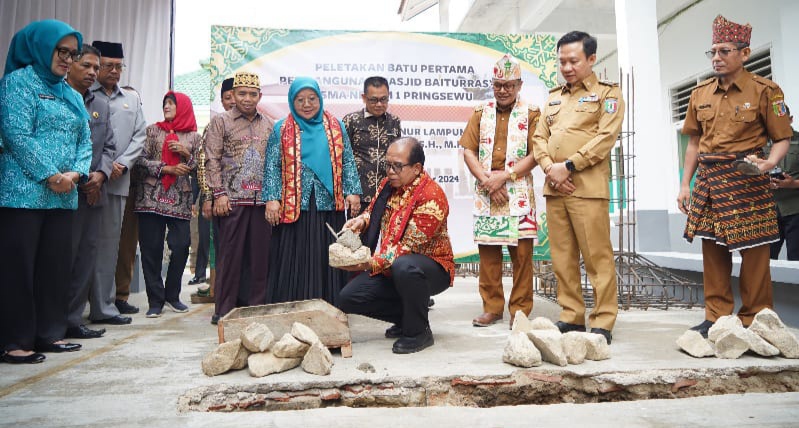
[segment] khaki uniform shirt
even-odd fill
[[[512,108],[512,106],[505,111],[501,111],[497,106],[497,125],[495,129],[494,148],[492,156],[492,170],[505,170],[508,128],[508,122]],[[476,110],[471,117],[459,142],[462,147],[477,154],[478,152],[480,140],[480,123],[482,114],[482,110]],[[531,105],[528,111],[528,154],[532,152],[533,147],[532,140],[533,131],[540,116],[540,110],[536,107]]]
[[[542,170],[546,170],[550,165],[570,159],[574,163],[576,170],[571,174],[576,189],[571,195],[576,197],[609,199],[610,163],[608,159],[620,132],[624,116],[624,103],[620,89],[616,83],[600,81],[594,73],[575,85],[565,85],[552,89],[534,134],[534,155]],[[545,184],[544,195],[565,195]]]
[[[715,77],[702,82],[692,91],[682,131],[684,135],[699,136],[699,153],[730,153],[747,152],[764,147],[769,140],[778,141],[792,137],[792,130],[789,117],[784,110],[784,96],[778,84],[744,70],[726,91],[721,88]]]

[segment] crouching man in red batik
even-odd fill
[[[344,227],[359,233],[366,230],[366,244],[372,249],[373,257],[369,262],[342,268],[351,271],[363,271],[342,289],[339,300],[340,309],[351,314],[358,314],[393,323],[392,327],[386,330],[386,337],[399,339],[393,345],[393,353],[404,354],[417,352],[435,344],[428,320],[428,304],[430,297],[443,291],[453,284],[454,276],[454,259],[447,227],[449,208],[444,190],[424,171],[425,154],[422,145],[415,138],[402,138],[393,142],[387,149],[385,166],[387,174],[368,209],[363,213],[347,222]]]

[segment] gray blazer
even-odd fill
[[[92,207],[100,207],[104,205],[107,199],[107,188],[111,174],[113,163],[116,153],[114,134],[110,121],[111,114],[109,106],[107,102],[95,96],[94,92],[88,91],[84,96],[84,102],[86,109],[90,116],[89,123],[91,132],[92,148],[92,159],[90,169],[91,172],[99,171],[104,173],[107,179],[101,188],[99,201]],[[85,196],[81,192],[80,197],[85,200]]]
[[[112,195],[127,196],[129,192],[130,182],[130,173],[133,166],[141,154],[146,134],[146,124],[141,103],[138,96],[133,92],[123,90],[117,85],[109,98],[99,83],[95,83],[89,90],[98,98],[106,101],[110,108],[110,121],[115,138],[116,153],[114,161],[126,166],[128,170],[120,177],[107,183],[107,192]]]

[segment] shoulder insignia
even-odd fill
[[[475,113],[476,112],[482,112],[484,108],[484,105],[482,104],[479,105],[474,108]]]
[[[598,83],[603,85],[608,86],[614,87],[618,86],[618,83],[616,82],[611,81],[607,80],[599,80]]]
[[[559,85],[549,90],[549,93],[552,93],[557,91],[562,90],[563,86],[564,85]]]
[[[752,80],[760,84],[768,87],[772,89],[779,89],[779,85],[778,85],[774,82],[771,80],[755,74],[752,74]]]

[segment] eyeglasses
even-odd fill
[[[311,96],[307,97],[298,97],[294,99],[293,103],[298,106],[302,106],[306,104],[313,106],[315,105],[319,105],[319,98],[315,96]]]
[[[493,86],[494,92],[498,92],[504,88],[506,92],[511,92],[515,90],[517,81],[511,81],[503,83],[501,82],[495,81],[494,83],[493,81]]]
[[[382,165],[386,171],[391,170],[398,172],[402,171],[403,168],[407,166],[408,166],[413,164],[409,163],[404,164],[400,162],[396,162],[384,161]]]
[[[374,105],[378,104],[379,103],[386,104],[390,101],[388,96],[385,96],[380,98],[374,97],[367,98],[368,103]]]
[[[718,50],[712,49],[705,52],[705,53],[708,59],[711,59],[716,56],[718,52],[719,56],[723,58],[729,56],[730,52],[736,50],[741,50],[737,48],[723,48]]]
[[[126,64],[104,64],[99,67],[103,70],[108,71],[114,70],[122,72],[126,68]]]
[[[55,48],[56,52],[58,56],[61,60],[65,61],[69,60],[76,61],[81,57],[81,53],[77,50],[73,51],[66,48]]]

